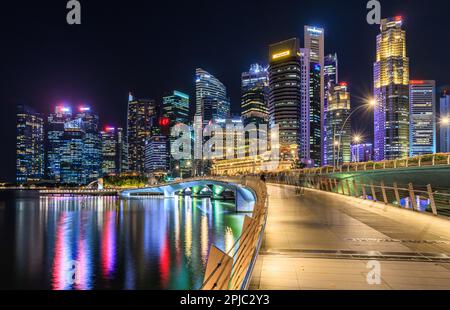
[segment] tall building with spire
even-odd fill
[[[383,19],[381,22],[380,33],[377,37],[376,50],[376,61],[374,64],[374,95],[375,99],[374,116],[374,152],[376,161],[387,160],[402,158],[409,156],[410,144],[410,132],[409,87],[409,61],[406,50],[406,33],[402,28],[403,22],[402,17],[398,17]]]
[[[305,26],[304,30],[305,48],[310,51],[310,134],[311,138],[310,145],[310,153],[311,159],[316,166],[321,166],[323,159],[323,144],[325,132],[324,133],[325,117],[324,101],[325,95],[324,66],[324,29],[311,26]]]

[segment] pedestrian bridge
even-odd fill
[[[161,195],[167,198],[171,198],[175,197],[177,193],[188,191],[195,194],[200,194],[204,190],[212,191],[212,197],[218,198],[225,190],[232,191],[234,194],[236,202],[236,210],[240,212],[252,212],[256,198],[256,195],[253,189],[244,185],[239,183],[239,180],[230,180],[224,181],[216,179],[198,178],[200,179],[188,179],[171,183],[169,184],[152,186],[143,188],[121,191],[121,197],[126,198],[153,195]]]

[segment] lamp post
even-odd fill
[[[363,105],[359,106],[351,112],[344,122],[339,133],[339,138],[337,156],[337,167],[340,163],[339,162],[341,146],[342,136],[342,132],[347,123],[350,119],[352,115],[363,108],[367,108],[367,107],[371,108],[375,106],[376,102],[376,101],[372,99],[367,103]]]

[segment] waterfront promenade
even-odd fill
[[[396,289],[450,289],[450,220],[410,211],[337,194],[308,189],[305,190],[303,195],[299,195],[294,187],[278,185],[268,185],[269,212],[263,244],[254,270],[250,289],[291,289],[295,290],[322,289],[328,290],[341,289]],[[371,270],[367,268],[367,263],[374,260],[379,261],[381,269],[381,285],[368,285],[367,275]]]

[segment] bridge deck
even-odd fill
[[[254,272],[250,289],[450,289],[450,221],[391,207],[372,206],[359,200],[334,194],[310,190],[306,190],[304,196],[296,196],[294,187],[269,185],[269,213],[264,242]],[[381,285],[368,285],[366,278],[368,273],[367,264],[368,260],[378,260],[381,265]]]

